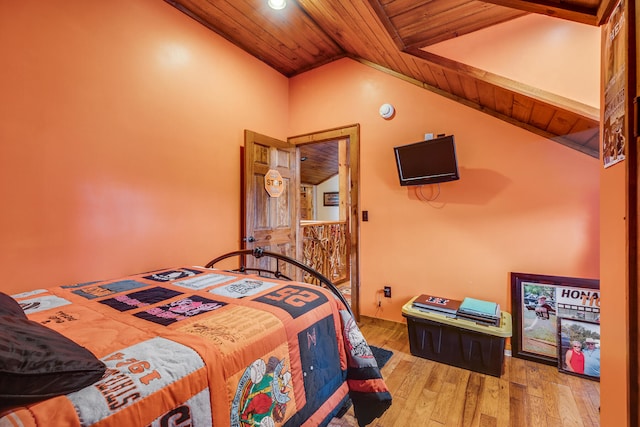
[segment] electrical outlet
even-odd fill
[[[385,286],[384,289],[384,296],[387,298],[391,298],[391,287],[389,286]]]

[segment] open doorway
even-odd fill
[[[299,161],[298,167],[300,179],[300,215],[299,236],[302,240],[302,262],[318,271],[336,285],[348,302],[351,296],[349,248],[348,191],[346,187],[348,172],[346,157],[348,149],[347,142],[345,138],[338,140],[304,144],[297,146]],[[313,282],[314,278],[307,274],[304,281]]]
[[[302,258],[304,262],[319,271],[349,295],[352,309],[355,315],[359,318],[359,220],[358,216],[359,188],[359,124],[297,136],[288,139],[288,142],[296,146],[298,151],[300,178],[300,206],[299,243],[302,247]]]

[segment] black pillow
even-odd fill
[[[17,301],[10,296],[1,292],[0,293],[0,315],[11,315],[26,318],[26,315]]]
[[[21,310],[22,315],[13,313],[11,309],[5,310],[7,301],[3,298],[0,304],[0,372],[0,409],[34,402],[56,396],[70,393],[88,386],[102,378],[106,368],[103,362],[96,358],[90,351],[55,331],[26,318]]]

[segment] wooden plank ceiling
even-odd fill
[[[302,145],[299,147],[301,163],[300,164],[300,183],[305,184],[319,185],[339,173],[339,152],[338,141],[330,141],[326,142]]]
[[[599,151],[599,110],[572,100],[427,52],[423,48],[435,43],[466,34],[531,13],[536,13],[596,26],[602,25],[615,5],[614,0],[551,0],[537,1],[513,0],[288,0],[285,10],[273,10],[267,6],[267,0],[164,0],[286,76],[291,77],[344,57],[351,58],[520,127],[597,158]]]

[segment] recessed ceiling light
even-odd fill
[[[272,9],[279,10],[284,9],[286,5],[286,0],[268,0],[268,4]]]

